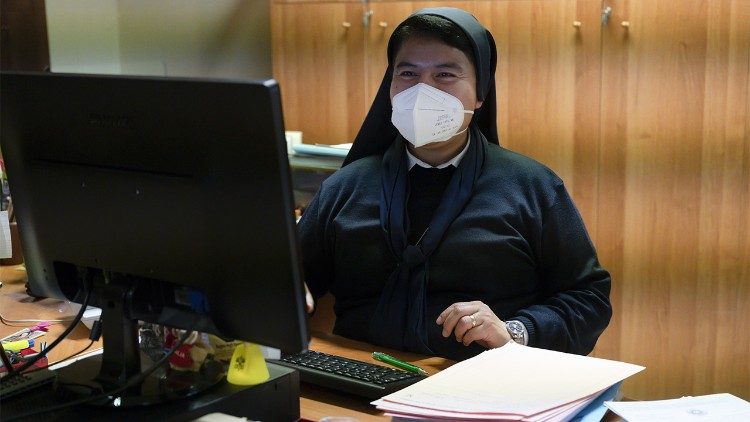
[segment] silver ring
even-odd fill
[[[474,314],[470,315],[470,316],[472,323],[472,328],[476,327],[477,324],[476,319]]]

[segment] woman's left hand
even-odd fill
[[[437,318],[436,323],[443,326],[442,335],[446,338],[453,333],[457,341],[462,342],[466,347],[474,341],[486,348],[496,348],[508,343],[511,339],[504,321],[500,320],[486,304],[480,301],[454,303],[444,310]]]

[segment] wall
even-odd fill
[[[51,68],[53,72],[76,72],[93,73],[214,77],[257,79],[271,77],[269,4],[263,1],[219,0],[207,1],[195,0],[48,0],[46,4],[50,45]]]
[[[70,72],[115,74],[120,73],[119,32],[116,0],[47,0],[46,7],[50,57],[50,67],[53,72]]]

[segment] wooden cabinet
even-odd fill
[[[597,356],[642,364],[648,369],[624,383],[623,394],[636,399],[657,399],[726,391],[750,400],[750,254],[750,0],[479,0],[454,2],[369,1],[363,2],[274,4],[274,68],[283,88],[287,127],[304,131],[307,142],[349,142],[355,135],[379,85],[386,65],[385,46],[393,28],[414,10],[433,5],[455,5],[471,12],[494,34],[500,55],[497,74],[498,116],[501,144],[543,162],[563,178],[582,214],[597,247],[602,264],[612,273],[613,320],[594,351]],[[315,39],[324,22],[340,28],[342,19],[352,22],[348,31]],[[610,7],[606,25],[602,25],[602,11]],[[370,11],[368,27],[362,25],[363,13]],[[317,92],[322,98],[311,98],[307,92]]]
[[[565,1],[532,0],[528,1],[477,1],[475,14],[494,36],[499,56],[496,77],[498,100],[498,124],[501,145],[537,159],[554,170],[565,182],[582,214],[591,234],[595,237],[597,191],[596,186],[599,139],[600,63],[601,28],[599,24],[600,2],[591,0]],[[573,26],[576,21],[582,25]]]
[[[365,113],[365,79],[362,18],[364,9],[361,2],[341,3],[274,3],[271,8],[272,26],[273,74],[280,83],[286,128],[290,130],[302,130],[305,143],[335,143],[350,142],[363,120]]]
[[[598,244],[600,257],[613,275],[614,321],[598,344],[597,353],[645,365],[648,369],[625,383],[625,394],[638,400],[726,392],[750,399],[750,74],[750,0],[628,0],[610,0],[613,13],[609,25],[602,30],[601,152],[599,161]]]

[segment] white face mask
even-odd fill
[[[465,113],[473,114],[473,110],[464,110],[463,105],[459,99],[446,92],[440,90],[424,83],[420,83],[395,95],[392,100],[392,116],[391,121],[405,139],[417,147],[431,143],[445,141],[456,135],[463,123]]]

